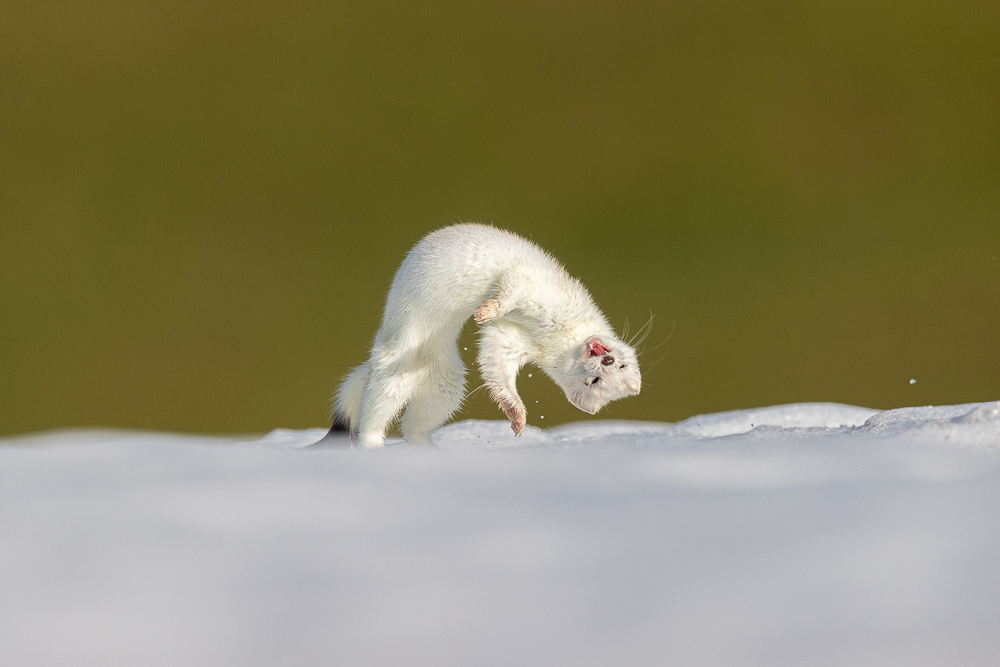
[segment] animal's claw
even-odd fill
[[[474,318],[477,324],[483,324],[498,318],[500,313],[500,303],[495,299],[488,299],[475,309]]]
[[[504,406],[504,411],[511,423],[511,427],[516,436],[521,436],[526,424],[526,412],[522,406],[514,405],[512,406]]]

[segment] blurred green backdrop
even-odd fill
[[[613,404],[601,417],[674,420],[696,413],[797,401],[838,401],[880,408],[1000,399],[1000,15],[994,2],[849,0],[841,3],[719,2],[369,2],[169,0],[11,1],[0,3],[0,434],[74,425],[102,425],[208,432],[241,432],[323,425],[337,379],[366,355],[392,274],[408,248],[429,230],[458,221],[488,221],[534,238],[580,277],[615,324],[656,322],[646,353],[643,395]],[[567,404],[551,381],[527,369],[520,383],[536,426],[588,417]],[[480,391],[460,416],[502,418]],[[463,334],[472,359],[474,330]]]

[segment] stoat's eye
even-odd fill
[[[615,363],[615,359],[611,356],[607,355],[602,358],[601,363],[603,365],[607,366],[611,365]]]
[[[627,366],[624,364],[623,364],[619,366],[619,369],[623,369]]]
[[[594,385],[600,382],[601,378],[600,377],[596,377],[591,380],[590,385]]]

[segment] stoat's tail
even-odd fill
[[[333,422],[330,433],[345,432],[355,432],[357,428],[359,415],[363,396],[369,374],[369,366],[366,362],[354,368],[345,378],[336,392],[332,418]]]

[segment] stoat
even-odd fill
[[[519,369],[529,363],[538,366],[562,388],[571,404],[590,414],[596,413],[609,402],[641,392],[641,376],[634,350],[617,336],[585,287],[568,273],[556,259],[532,243],[509,232],[482,224],[456,224],[428,234],[409,252],[394,277],[368,361],[351,370],[335,394],[332,432],[349,430],[363,448],[383,448],[386,429],[405,407],[400,426],[404,438],[411,444],[432,444],[429,433],[453,416],[465,397],[465,372],[456,341],[467,320],[472,316],[480,328],[478,363],[485,384],[519,436],[526,425],[527,412],[514,384]]]

